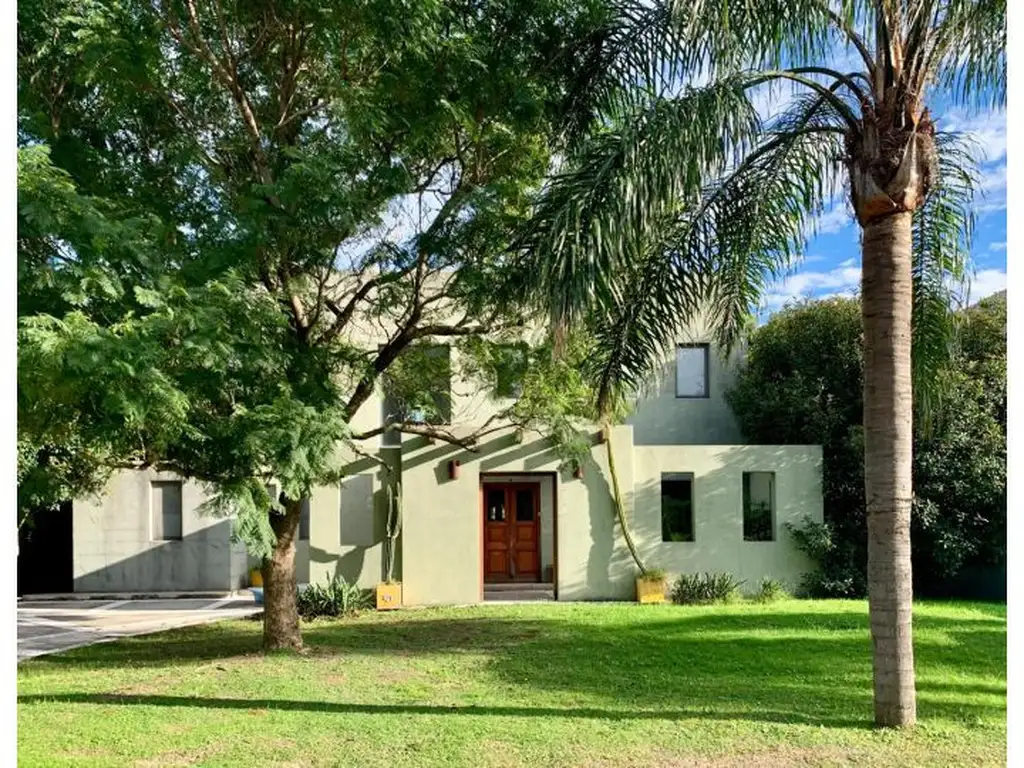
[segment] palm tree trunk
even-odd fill
[[[264,588],[263,648],[267,650],[287,648],[297,650],[302,649],[302,643],[297,602],[297,585],[295,563],[297,530],[301,514],[301,500],[289,500],[285,502],[285,514],[271,514],[271,526],[277,538],[271,557],[264,561],[261,569]]]
[[[907,726],[915,724],[916,712],[911,613],[912,601],[910,526],[912,491],[912,404],[911,365],[912,264],[911,213],[901,212],[870,221],[864,225],[862,251],[862,301],[864,344],[864,417],[866,506],[868,526],[868,580],[870,621],[874,652],[874,697],[876,725],[882,726]]]
[[[606,438],[605,443],[610,476],[612,481],[613,501],[626,544],[641,574],[647,574],[646,569],[640,557],[630,533],[623,503],[621,493],[612,445],[612,431],[609,423],[604,428]]]

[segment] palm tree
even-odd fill
[[[868,517],[870,626],[874,645],[875,721],[882,726],[911,726],[916,718],[911,631],[911,569],[910,554],[912,379],[928,395],[925,385],[947,352],[952,284],[962,276],[970,253],[975,156],[965,138],[941,132],[925,101],[942,91],[957,105],[1003,104],[1005,97],[1005,0],[712,0],[637,2],[617,2],[604,30],[584,52],[579,87],[573,94],[575,146],[545,190],[524,246],[545,307],[558,325],[593,324],[603,353],[593,359],[602,413],[615,398],[646,380],[681,328],[702,314],[723,346],[732,346],[765,286],[798,258],[816,217],[844,185],[861,231],[863,324],[865,349],[865,485]],[[794,92],[786,110],[764,122],[752,103],[756,94],[783,86]],[[855,64],[832,64],[839,49]]]

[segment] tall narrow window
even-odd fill
[[[676,372],[676,396],[680,398],[707,398],[709,394],[709,344],[697,344],[695,345],[679,345],[677,349]]]
[[[761,542],[774,540],[774,500],[775,474],[771,472],[743,472],[743,535],[745,541],[757,541]]]
[[[299,540],[307,542],[310,538],[310,499],[302,499],[299,526]]]
[[[180,481],[156,481],[151,483],[151,515],[152,539],[156,541],[163,540],[182,540],[182,485]]]
[[[661,502],[662,542],[691,542],[695,541],[693,506],[693,475],[689,473],[673,473],[661,475]]]
[[[383,378],[382,423],[408,422],[435,425],[449,424],[451,420],[451,372],[450,349],[448,345],[422,344],[407,348],[391,366]],[[401,446],[401,433],[395,430],[387,430],[382,436],[382,445],[388,447]]]

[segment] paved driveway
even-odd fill
[[[262,612],[262,607],[243,595],[216,599],[59,600],[43,601],[21,600],[18,605],[18,661],[25,659],[133,635],[146,634],[184,626],[253,615]]]

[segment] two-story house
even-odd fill
[[[500,585],[526,585],[531,594],[562,600],[629,599],[636,571],[616,520],[602,435],[595,426],[591,451],[580,472],[559,471],[559,459],[543,436],[509,428],[490,433],[471,450],[419,436],[389,432],[367,441],[363,449],[384,459],[394,474],[388,475],[379,462],[352,454],[340,485],[315,489],[303,515],[297,556],[299,581],[321,582],[337,574],[369,588],[384,579],[388,477],[401,477],[403,505],[395,568],[407,605],[464,604],[499,596]],[[737,362],[723,360],[704,334],[694,331],[681,340],[658,381],[610,436],[631,531],[645,564],[673,573],[730,572],[752,589],[766,575],[795,586],[810,565],[796,548],[785,524],[822,519],[820,446],[745,445],[724,397]],[[200,516],[196,509],[205,498],[202,485],[155,472],[122,472],[113,479],[103,498],[73,503],[74,588],[76,592],[226,590],[244,587],[252,562],[240,544],[230,542],[230,521]],[[470,434],[501,406],[471,382],[453,377],[445,393],[452,434]],[[390,405],[380,392],[363,404],[352,425],[357,432],[379,426]],[[456,350],[438,345],[437,354],[450,357],[450,370],[457,370]]]

